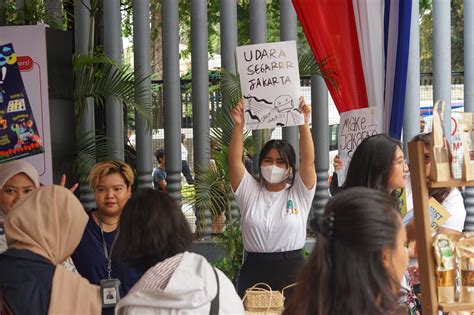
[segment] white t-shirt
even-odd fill
[[[466,215],[466,211],[461,193],[457,188],[452,188],[450,192],[446,198],[441,204],[447,210],[451,216],[447,219],[448,220],[439,226],[441,227],[451,229],[459,232],[463,232]],[[407,209],[407,213],[413,210],[413,201],[410,178],[407,177],[406,195]],[[413,217],[413,212],[411,214]]]
[[[315,191],[316,184],[309,191],[304,184],[298,172],[295,177],[294,185],[290,189],[286,189],[276,192],[269,192],[263,185],[259,183],[246,171],[237,189],[234,193],[235,197],[240,209],[242,234],[244,247],[247,251],[264,253],[289,251],[303,248],[306,240],[306,229],[307,221]],[[288,204],[292,204],[292,208],[288,210]]]
[[[182,142],[181,145],[181,154],[182,160],[183,160],[187,161],[188,157],[188,151],[184,144]]]

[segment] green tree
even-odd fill
[[[420,71],[429,73],[433,71],[433,30],[432,7],[432,0],[420,0]],[[463,0],[451,0],[451,57],[452,71],[463,71],[464,67],[463,58],[463,33],[464,9]]]

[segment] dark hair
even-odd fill
[[[129,200],[122,211],[119,225],[120,231],[117,243],[118,250],[118,254],[122,260],[130,266],[144,272],[159,262],[189,249],[192,243],[192,234],[189,225],[176,201],[167,194],[150,188],[138,190]]]
[[[393,162],[396,156],[396,149],[401,147],[400,142],[385,134],[378,134],[365,138],[356,149],[352,157],[348,168],[346,180],[343,186],[344,188],[355,187],[362,187],[373,188],[388,193],[388,183],[391,173]],[[388,156],[391,158],[384,158]]]
[[[266,142],[264,146],[261,150],[259,157],[259,174],[261,179],[263,179],[261,172],[261,165],[263,160],[271,149],[276,149],[281,157],[285,162],[286,166],[292,170],[293,176],[291,176],[290,187],[293,186],[296,174],[296,154],[294,148],[287,141],[283,140],[271,140]]]
[[[163,149],[157,149],[155,153],[155,156],[159,164],[160,162],[161,164],[161,160],[165,155],[165,153]]]
[[[440,203],[442,203],[448,196],[452,189],[452,187],[447,187],[443,188],[429,188],[429,197],[433,197],[434,199]],[[426,149],[430,149],[432,139],[431,134],[432,133],[422,133],[413,137],[410,142],[418,141],[422,141]],[[451,166],[453,160],[453,156],[449,144],[447,147],[449,162]],[[453,177],[452,170],[450,167],[451,175],[451,177]]]
[[[284,314],[314,314],[318,315],[341,314],[389,314],[398,310],[398,294],[399,282],[393,274],[386,269],[382,257],[384,248],[397,248],[397,234],[402,227],[399,215],[388,195],[377,190],[361,187],[355,187],[341,191],[327,203],[324,213],[324,218],[331,218],[332,224],[325,227],[325,234],[317,233],[317,241],[308,261],[305,265],[299,277],[299,284],[291,296]],[[319,225],[317,220],[312,220],[311,225],[318,230]]]

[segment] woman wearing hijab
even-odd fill
[[[101,314],[101,304],[98,287],[93,285],[76,273],[69,271],[59,264],[72,254],[80,241],[88,220],[87,216],[81,204],[73,194],[65,188],[58,186],[49,186],[34,190],[16,204],[5,218],[5,227],[8,250],[0,256],[0,293],[13,314]]]
[[[7,248],[5,236],[4,222],[4,218],[13,206],[14,204],[40,186],[39,179],[39,175],[35,167],[29,163],[23,160],[16,160],[14,161],[0,164],[0,253],[4,252]]]

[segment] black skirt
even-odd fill
[[[254,285],[254,284],[262,282],[268,284],[272,289],[281,291],[286,286],[292,284],[296,281],[304,260],[301,249],[292,251],[273,253],[254,253],[248,252],[246,258],[238,276],[237,283],[237,290],[241,298],[243,298],[246,290]],[[291,292],[289,291],[285,291],[285,296]]]

